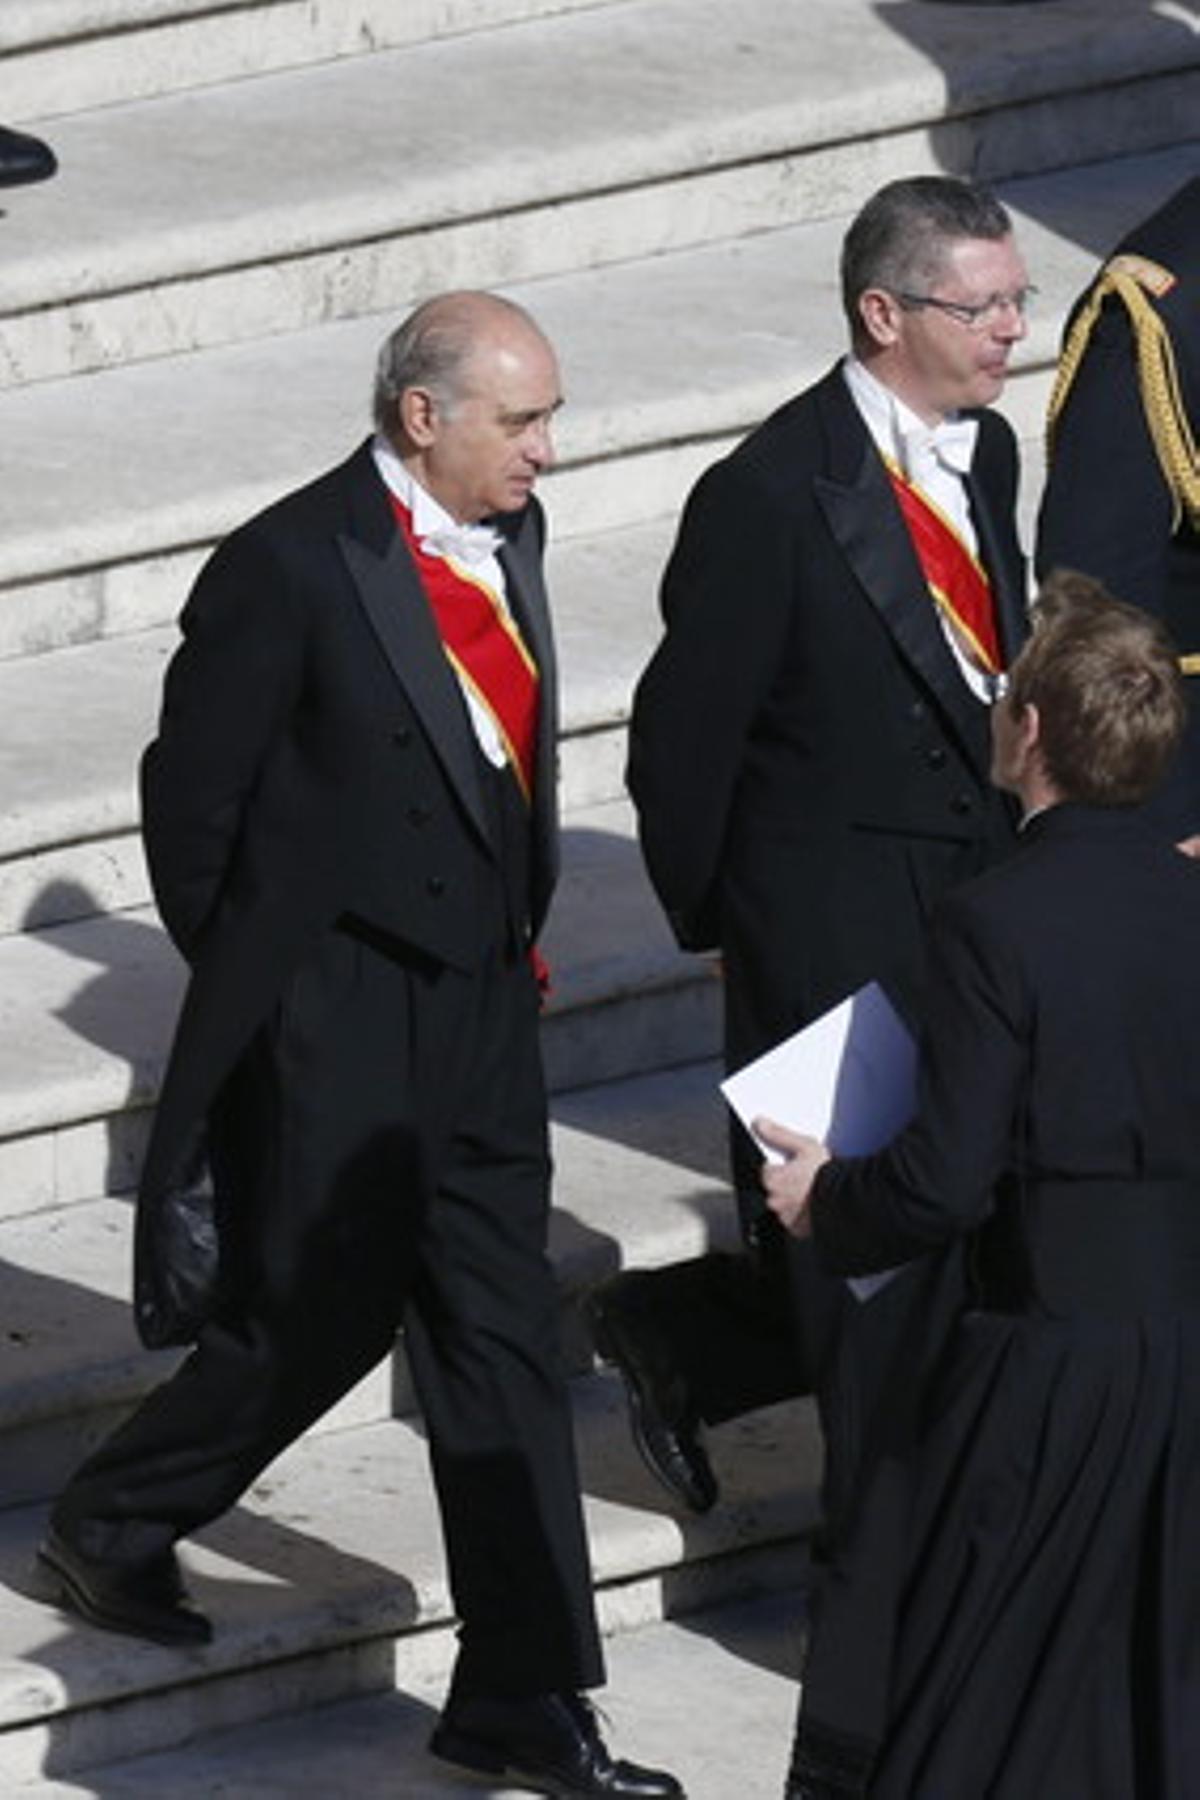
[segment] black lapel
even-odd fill
[[[830,451],[830,477],[814,479],[817,501],[861,588],[885,624],[897,646],[939,704],[963,748],[982,773],[987,773],[988,753],[985,711],[969,690],[948,645],[885,468],[838,369],[818,389],[817,397]]]
[[[966,483],[970,508],[978,539],[980,557],[991,579],[996,609],[998,631],[1006,665],[1014,659],[1025,639],[1028,627],[1024,563],[1013,527],[1003,530],[999,508],[1006,503],[993,497],[992,491],[996,483],[992,475],[988,438],[981,419],[979,450]],[[1013,479],[1004,485],[1015,490],[1015,471]]]
[[[524,638],[550,693],[554,691],[555,660],[548,599],[542,573],[538,523],[531,509],[515,518],[503,518],[498,523],[504,540],[498,555],[505,572],[507,598]]]
[[[539,671],[539,720],[537,766],[535,773],[535,807],[550,822],[556,815],[558,711],[558,688],[555,652],[549,605],[542,570],[542,521],[536,501],[522,513],[498,521],[505,541],[499,556],[505,572],[507,599]]]
[[[475,738],[459,687],[447,658],[425,593],[391,513],[385,488],[367,451],[348,464],[353,531],[338,534],[338,544],[354,583],[355,590],[394,673],[411,702],[447,776],[484,839],[489,841]]]

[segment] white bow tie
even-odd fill
[[[421,541],[423,549],[431,554],[453,558],[469,566],[482,564],[495,554],[503,540],[499,533],[486,524],[447,524],[423,535]]]
[[[948,470],[964,476],[969,472],[978,432],[978,421],[970,419],[945,420],[935,427],[918,427],[904,433],[904,448],[908,467],[911,473],[925,457],[932,456]]]

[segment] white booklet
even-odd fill
[[[862,1155],[883,1147],[911,1119],[915,1107],[917,1054],[915,1040],[882,988],[873,981],[778,1045],[724,1080],[720,1090],[753,1138],[752,1120],[762,1115],[825,1143],[833,1154]],[[894,1270],[848,1279],[847,1285],[860,1301],[868,1300],[900,1271]],[[782,1162],[784,1157],[755,1138],[767,1161]]]

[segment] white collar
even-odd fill
[[[847,386],[883,457],[896,463],[907,479],[919,484],[931,458],[950,473],[961,476],[968,473],[978,432],[978,422],[953,413],[931,428],[905,402],[851,353],[845,357],[842,367]]]
[[[389,439],[378,433],[372,443],[372,454],[381,477],[390,491],[410,512],[414,534],[423,549],[433,554],[454,557],[468,564],[478,564],[495,555],[503,540],[500,533],[487,523],[464,523],[456,520],[414,476]]]

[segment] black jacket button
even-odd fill
[[[939,769],[945,765],[947,760],[947,752],[943,746],[935,745],[926,750],[926,762],[930,768]]]
[[[445,879],[438,875],[432,875],[427,878],[426,885],[428,893],[434,897],[439,897],[445,892]]]

